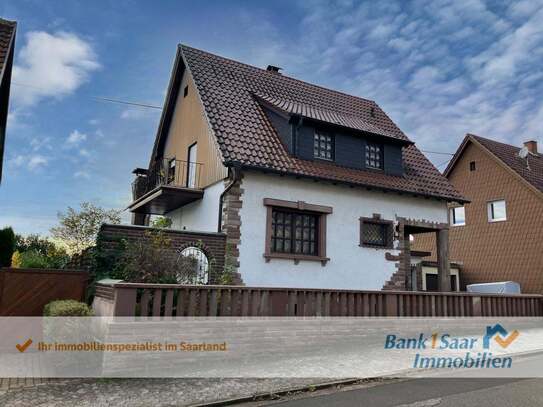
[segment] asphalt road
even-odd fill
[[[310,397],[271,404],[277,407],[345,407],[360,406],[383,407],[462,407],[466,406],[489,407],[538,407],[543,406],[543,379],[441,379],[416,379],[359,389],[341,391],[326,395]]]

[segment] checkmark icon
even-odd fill
[[[494,338],[497,343],[503,348],[507,348],[519,335],[518,329],[511,332],[511,333],[506,339],[502,339],[499,335]]]
[[[30,339],[27,340],[27,341],[22,344],[16,344],[16,347],[19,351],[20,352],[22,353],[34,342]]]

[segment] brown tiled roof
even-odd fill
[[[10,45],[12,41],[12,38],[15,32],[16,23],[6,20],[0,18],[0,76],[3,72],[3,70],[5,63],[6,65]],[[0,78],[1,81],[1,75]]]
[[[511,169],[539,191],[543,192],[543,157],[540,153],[539,155],[529,154],[527,160],[522,158],[520,158],[518,154],[521,148],[478,136],[468,133],[467,138],[472,138],[482,145],[495,156]],[[528,160],[529,169],[527,165],[527,161]]]
[[[304,160],[289,155],[257,100],[255,94],[289,111],[302,111],[315,117],[404,141],[410,142],[407,137],[375,102],[318,86],[182,45],[180,49],[183,59],[193,77],[211,126],[216,138],[225,163],[238,163],[246,167],[265,169],[276,172],[329,180],[452,200],[465,200],[413,144],[403,148],[405,175],[399,176],[341,167],[334,164]]]
[[[281,99],[275,96],[262,95],[255,92],[255,96],[261,103],[272,106],[288,114],[294,114],[320,121],[352,129],[383,136],[411,144],[405,136],[392,133],[369,123],[358,116],[341,112],[322,109],[306,104]]]

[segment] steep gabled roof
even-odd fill
[[[161,157],[182,74],[188,69],[196,86],[212,131],[216,139],[225,165],[236,165],[279,173],[326,180],[461,202],[466,201],[448,181],[426,158],[375,102],[315,85],[186,46],[180,44],[152,157]],[[305,160],[289,155],[261,106],[262,100],[290,113],[294,113],[365,132],[369,136],[385,137],[405,145],[403,149],[405,176],[397,176],[342,167],[335,164]]]
[[[526,160],[518,156],[520,149],[521,148],[500,142],[468,133],[443,174],[448,177],[458,161],[466,147],[471,142],[481,147],[522,180],[536,190],[543,193],[543,156],[540,154],[529,154],[528,159],[528,166]]]
[[[4,152],[5,136],[7,118],[12,66],[13,64],[16,27],[16,22],[5,20],[0,18],[0,182],[2,177],[2,168]]]

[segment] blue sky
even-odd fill
[[[279,65],[289,75],[377,101],[408,136],[423,150],[453,152],[467,131],[518,145],[529,139],[543,140],[543,1],[500,2],[468,1],[363,2],[343,1],[214,2],[148,1],[1,1],[0,16],[18,21],[15,64],[7,139],[4,177],[0,190],[0,226],[11,225],[20,233],[45,233],[56,223],[56,212],[86,200],[110,208],[123,208],[130,202],[131,169],[147,164],[161,111],[96,101],[94,95],[162,106],[176,46],[180,42],[258,66]],[[433,163],[443,169],[448,156],[428,154]]]

